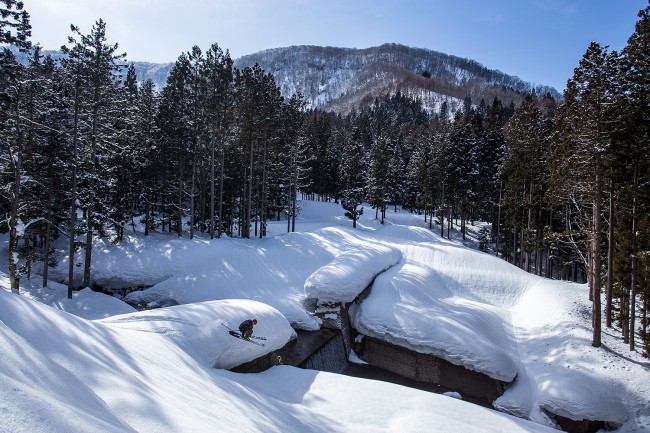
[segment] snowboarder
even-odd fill
[[[253,332],[253,326],[257,324],[257,320],[255,319],[249,319],[242,322],[239,326],[239,331],[240,331],[243,338],[247,340],[249,339]]]

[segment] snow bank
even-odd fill
[[[346,252],[338,256],[331,262],[312,273],[305,282],[304,287],[307,297],[327,302],[340,302],[347,303],[351,302],[374,280],[377,275],[401,261],[401,254],[398,249],[377,245],[375,246],[368,246],[362,249]]]
[[[505,382],[511,382],[519,372],[511,354],[513,343],[506,316],[498,307],[452,296],[435,270],[408,262],[389,270],[376,278],[370,294],[365,300],[350,311],[353,326],[362,333],[421,353],[431,354]]]
[[[171,307],[128,314],[105,319],[100,322],[110,327],[156,333],[166,336],[195,359],[215,368],[229,369],[257,358],[282,347],[297,335],[284,316],[275,309],[260,302],[248,300],[219,300]],[[233,337],[228,333],[229,329],[236,330],[242,321],[255,318],[258,322],[252,335],[265,337],[264,347]]]
[[[638,374],[650,379],[647,367],[630,362],[612,352],[610,347],[620,344],[626,350],[623,344],[614,340],[608,342],[608,333],[603,334],[604,348],[591,347],[591,329],[587,289],[585,285],[550,280],[538,279],[511,310],[518,347],[527,380],[518,382],[496,401],[496,406],[512,413],[511,407],[515,406],[524,411],[522,415],[539,422],[547,418],[543,410],[574,420],[598,420],[620,425],[630,418],[629,402],[635,401],[634,392],[628,387],[635,386],[629,378]],[[527,400],[530,406],[525,406]]]

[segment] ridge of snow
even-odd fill
[[[308,298],[312,298],[327,302],[339,302],[348,303],[353,301],[375,278],[379,274],[400,262],[402,255],[398,249],[377,245],[367,245],[362,249],[346,252],[339,255],[332,261],[326,265],[318,269],[307,278],[304,285],[305,292]]]

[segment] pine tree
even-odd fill
[[[137,172],[136,176],[137,180],[136,192],[144,214],[144,231],[145,237],[155,225],[153,217],[154,213],[152,208],[155,204],[156,193],[161,184],[162,166],[155,139],[158,135],[155,119],[158,103],[158,96],[154,89],[154,83],[150,80],[146,80],[140,87],[137,93],[134,127],[134,158]]]
[[[342,184],[341,199],[341,203],[346,212],[345,215],[353,221],[353,228],[356,228],[357,221],[363,213],[363,208],[361,205],[364,200],[365,174],[365,155],[361,129],[357,127],[353,130],[350,138],[343,149],[341,164],[340,169]]]
[[[206,83],[206,88],[203,101],[209,138],[210,190],[209,223],[210,237],[215,238],[215,223],[217,227],[217,237],[221,237],[223,216],[223,197],[225,154],[225,147],[233,126],[232,109],[234,101],[234,97],[232,61],[228,51],[224,52],[217,44],[213,44],[206,53],[206,58],[202,73],[205,77]],[[219,187],[218,200],[216,198],[217,163],[219,166],[218,171]],[[215,209],[215,201],[218,201],[217,206]],[[217,161],[217,147],[219,152]],[[215,211],[217,216],[215,222]]]
[[[31,36],[30,14],[24,9],[24,2],[15,0],[3,0],[0,4],[0,45],[7,45],[11,44],[19,47],[21,51],[27,50],[31,47],[31,43],[29,39]],[[3,46],[2,51],[7,50]]]
[[[544,120],[537,101],[534,95],[528,95],[521,106],[516,111],[511,121],[506,140],[505,158],[502,171],[504,179],[504,193],[503,198],[505,214],[509,220],[509,224],[516,232],[520,233],[520,263],[525,259],[524,269],[531,271],[531,250],[539,232],[539,223],[538,219],[547,177],[545,162],[548,151],[547,137],[543,124]]]
[[[18,243],[24,232],[24,226],[21,213],[25,199],[25,186],[23,181],[26,177],[24,166],[29,155],[28,142],[28,127],[24,125],[24,111],[29,110],[26,106],[28,99],[26,87],[26,75],[25,68],[16,62],[15,58],[10,51],[4,49],[4,54],[0,61],[0,92],[3,97],[0,101],[2,108],[0,112],[0,168],[4,187],[2,192],[7,204],[8,214],[9,243],[8,248],[8,270],[12,292],[18,293],[19,289],[18,250]]]
[[[386,205],[388,198],[387,184],[388,180],[389,154],[392,146],[387,136],[380,134],[373,142],[369,155],[368,172],[368,176],[365,195],[366,199],[370,204],[372,208],[376,210],[376,219],[378,213],[381,213],[380,222],[383,225],[385,217]]]
[[[63,46],[62,50],[68,57],[63,63],[74,83],[75,126],[73,132],[75,142],[81,138],[84,145],[82,149],[77,149],[77,143],[73,144],[74,152],[79,152],[80,161],[73,161],[73,167],[82,162],[84,171],[73,175],[84,174],[79,180],[81,188],[78,192],[73,188],[71,215],[72,228],[76,219],[74,202],[78,199],[83,207],[86,219],[85,231],[86,235],[83,280],[83,287],[90,286],[90,274],[92,255],[92,240],[95,231],[103,232],[103,224],[107,217],[102,208],[103,201],[101,196],[106,190],[105,176],[100,172],[106,168],[101,162],[110,152],[109,146],[114,145],[114,112],[116,89],[116,78],[123,65],[124,54],[116,54],[118,44],[107,44],[106,33],[106,23],[100,18],[93,26],[89,35],[83,35],[75,25],[70,27],[74,35],[69,37],[71,47]],[[79,116],[82,110],[87,111],[88,116],[87,127],[84,131],[84,137],[80,137]],[[71,228],[71,236],[69,296],[71,298],[72,278],[72,265],[74,254],[74,236]]]
[[[286,210],[287,220],[287,232],[294,232],[297,213],[297,193],[300,188],[305,188],[309,187],[306,175],[309,170],[308,163],[311,158],[307,144],[307,140],[305,131],[303,127],[304,119],[304,107],[305,103],[301,94],[298,93],[293,95],[284,106],[282,114],[283,136],[282,138],[286,154],[285,175],[287,190]]]
[[[185,191],[186,181],[185,176],[188,169],[190,157],[188,144],[191,140],[191,124],[189,120],[190,106],[188,93],[190,66],[186,53],[182,53],[177,60],[168,77],[167,82],[161,93],[159,107],[156,117],[156,126],[160,133],[160,170],[163,175],[164,181],[160,188],[162,210],[165,214],[163,221],[169,218],[169,230],[172,231],[172,221],[175,220],[175,227],[178,237],[182,237],[183,229],[183,217],[185,213]]]
[[[636,312],[637,297],[641,294],[644,316],[642,320],[642,336],[645,346],[645,353],[649,352],[650,343],[647,332],[647,312],[649,292],[647,282],[650,278],[650,271],[647,252],[650,245],[649,223],[650,197],[650,165],[647,156],[650,151],[650,107],[648,103],[650,96],[649,64],[650,60],[650,6],[639,12],[639,19],[618,63],[619,68],[618,81],[619,87],[610,114],[613,133],[612,146],[615,150],[611,167],[620,189],[617,199],[620,209],[618,213],[618,246],[622,253],[618,260],[623,263],[624,271],[613,278],[624,286],[621,310],[624,338],[629,344],[630,350],[635,350]]]
[[[581,203],[582,210],[591,212],[583,217],[585,222],[590,222],[585,226],[589,240],[589,248],[583,253],[588,254],[590,297],[593,301],[593,336],[592,345],[598,348],[601,344],[601,276],[602,204],[605,181],[604,176],[604,169],[611,142],[611,133],[608,128],[607,108],[611,98],[612,91],[608,77],[613,73],[612,69],[613,55],[609,54],[597,43],[593,42],[588,48],[572,78],[568,83],[564,103],[558,111],[559,123],[554,140],[553,163],[551,167],[551,178],[557,192],[561,190],[566,199],[574,203]]]
[[[246,163],[244,170],[245,187],[243,191],[241,224],[242,236],[247,238],[251,237],[251,225],[255,223],[255,235],[258,235],[258,222],[260,225],[259,236],[265,236],[270,178],[278,172],[274,170],[274,158],[280,142],[278,134],[278,123],[281,110],[282,98],[271,74],[266,74],[258,64],[253,67],[236,72],[237,117],[239,125],[239,132],[238,137],[240,149],[246,157]]]
[[[403,137],[401,134],[393,147],[386,175],[386,191],[388,199],[388,202],[394,206],[394,212],[397,212],[397,205],[403,206],[406,189],[406,169],[404,160],[403,141]]]
[[[2,152],[0,161],[3,177],[8,176],[3,184],[7,185],[2,193],[7,197],[9,210],[8,226],[9,234],[8,271],[9,271],[11,291],[18,293],[19,277],[17,266],[18,241],[20,234],[20,210],[23,186],[21,182],[23,169],[23,155],[25,151],[25,144],[24,127],[21,120],[21,108],[23,96],[23,86],[21,82],[23,78],[24,70],[16,61],[15,57],[7,47],[0,46],[0,148]],[[17,45],[22,52],[32,47],[29,38],[31,34],[30,16],[23,8],[23,2],[12,0],[3,0],[0,9],[0,45],[11,44]]]

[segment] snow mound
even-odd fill
[[[433,268],[413,263],[403,263],[378,276],[373,285],[370,295],[362,302],[349,311],[353,326],[363,334],[422,353],[434,355],[450,362],[485,374],[495,379],[510,382],[516,377],[518,369],[512,355],[514,344],[507,319],[507,313],[497,307],[463,298],[453,296],[438,273]]]
[[[72,299],[67,299],[67,286],[55,282],[49,281],[47,287],[36,289],[24,293],[26,297],[36,300],[42,303],[61,310],[89,320],[104,318],[116,314],[124,314],[136,311],[133,307],[124,302],[119,299],[99,292],[95,292],[89,288],[78,291],[74,291]]]
[[[260,302],[249,300],[219,300],[171,307],[111,317],[100,321],[110,327],[162,334],[169,338],[192,357],[212,367],[228,369],[257,358],[282,347],[297,335],[286,318],[274,308]],[[265,337],[264,347],[230,336],[228,328],[238,331],[238,326],[242,321],[254,318],[258,321],[252,335]]]
[[[304,286],[307,297],[327,302],[341,302],[348,303],[353,301],[375,278],[379,274],[400,262],[402,255],[398,249],[385,246],[373,245],[365,248],[351,251],[341,254],[328,264],[320,268],[310,275],[305,282]]]
[[[584,419],[605,421],[609,423],[622,424],[627,420],[627,410],[625,406],[620,400],[620,396],[626,394],[621,384],[605,380],[599,377],[564,368],[548,368],[544,374],[536,378],[540,392],[540,407],[552,413],[577,421]]]

